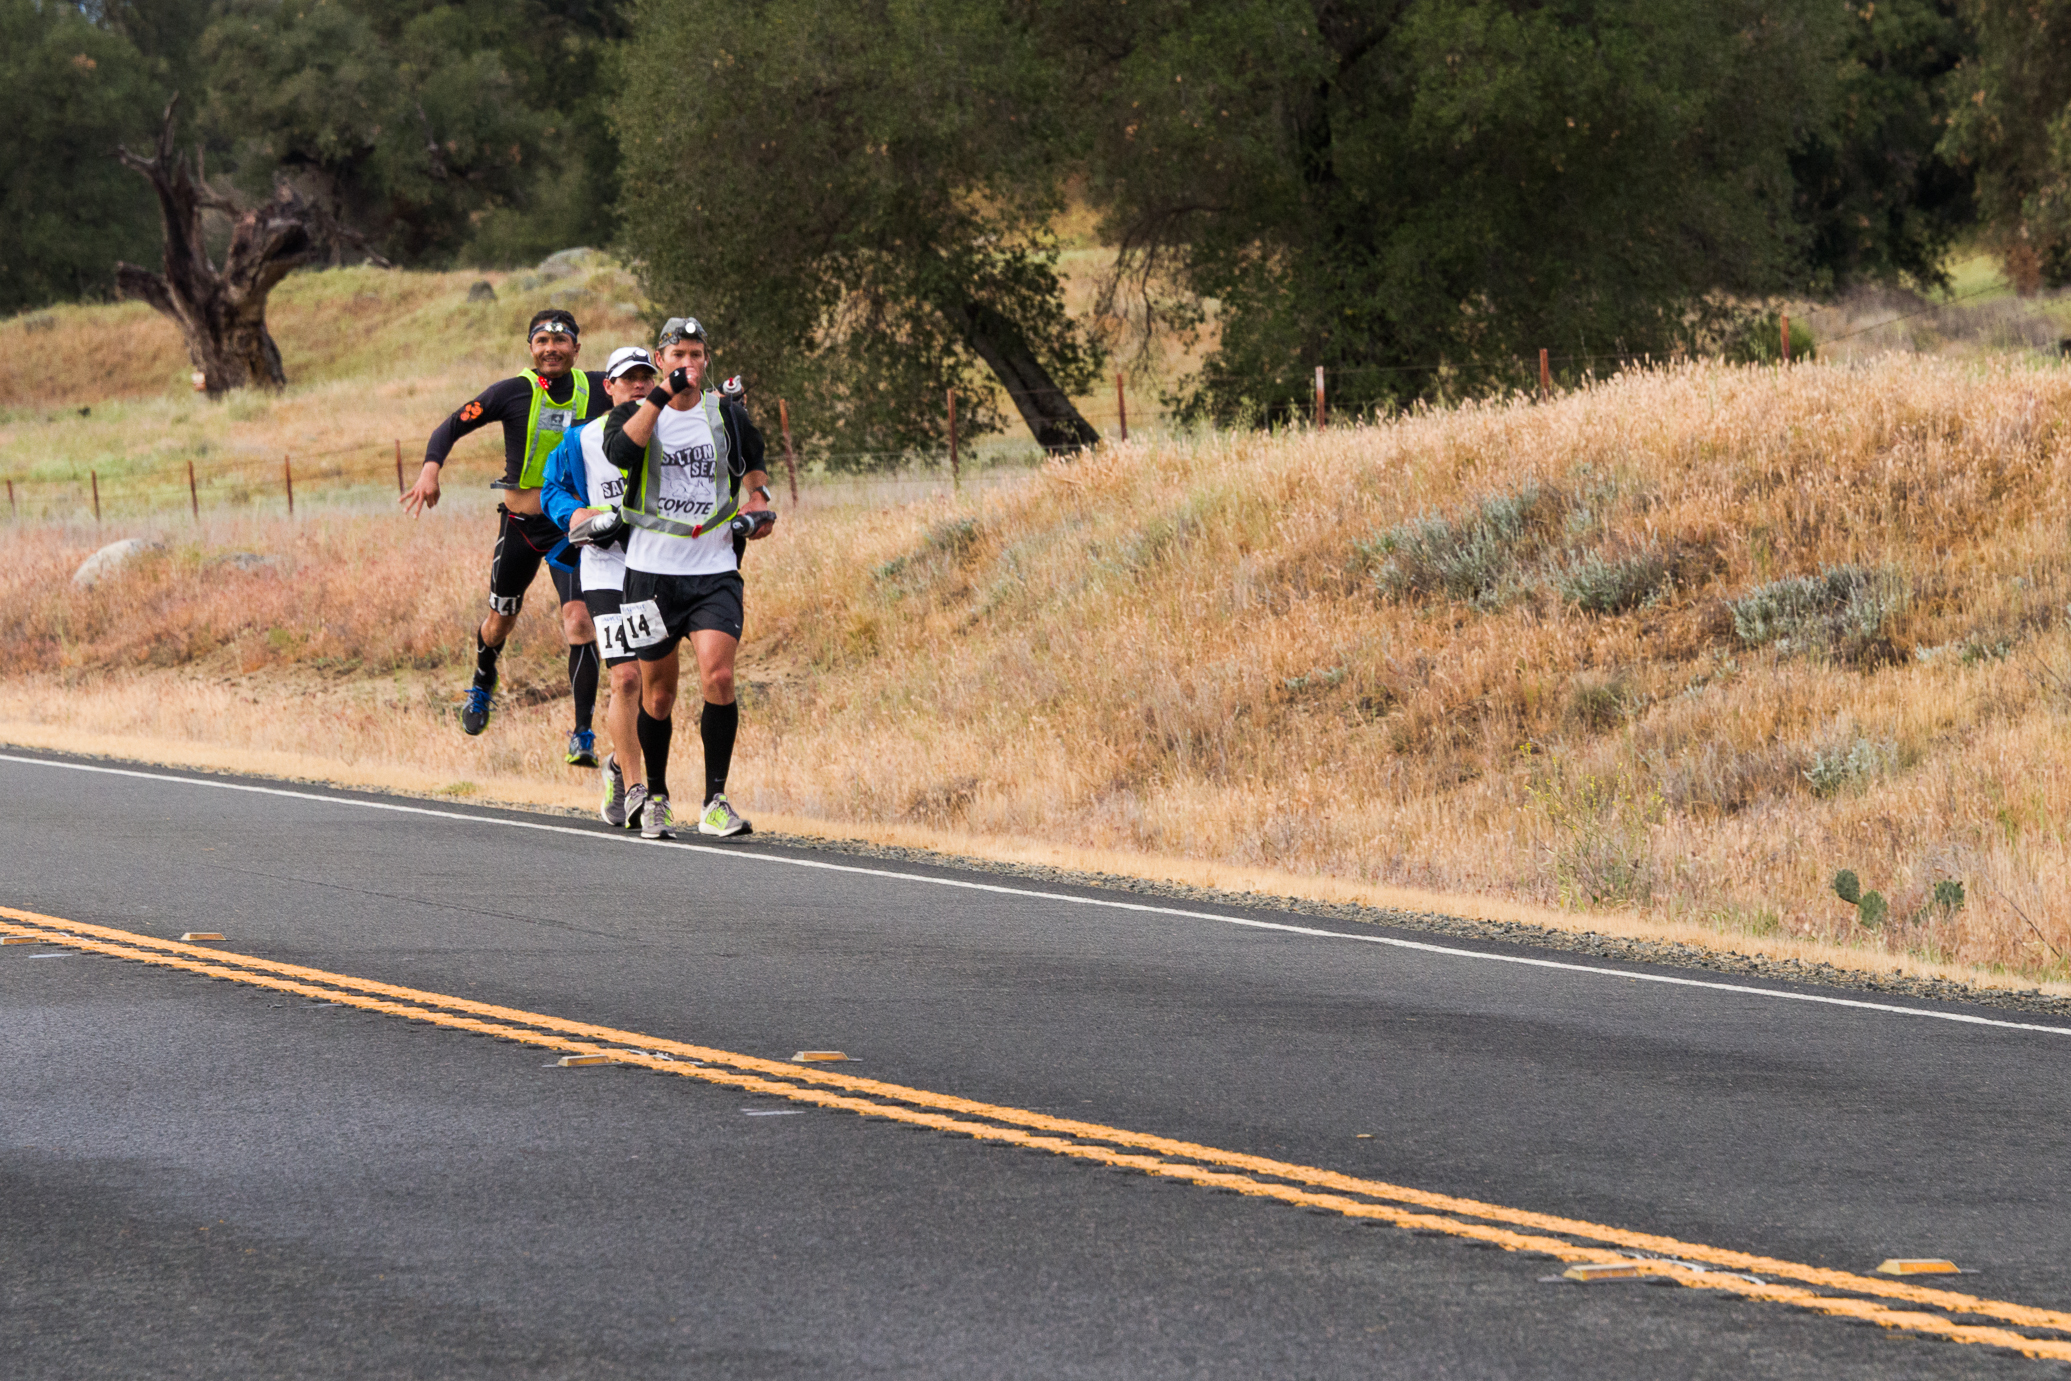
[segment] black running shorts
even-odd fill
[[[542,563],[546,563],[560,604],[581,599],[575,549],[566,545],[566,535],[548,516],[513,513],[500,503],[498,535],[490,573],[490,604],[495,613],[516,614]],[[554,560],[547,560],[558,546],[559,551]]]
[[[620,590],[607,588],[587,588],[580,593],[594,623],[603,664],[608,667],[636,661],[634,650],[626,643],[624,625],[621,616],[622,594]]]
[[[674,652],[679,641],[693,631],[716,630],[739,639],[743,624],[743,580],[737,571],[700,575],[668,575],[628,569],[621,609],[627,643],[643,662],[660,661]]]

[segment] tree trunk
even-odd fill
[[[1052,453],[1073,452],[1096,445],[1100,438],[1037,359],[1019,328],[1006,316],[990,306],[966,300],[956,317],[968,343],[998,378],[1038,443]]]
[[[155,154],[147,160],[120,146],[116,157],[150,181],[159,201],[165,242],[162,274],[119,262],[115,277],[121,294],[147,302],[179,326],[191,359],[210,397],[244,386],[281,387],[285,380],[280,353],[265,324],[266,296],[292,269],[320,258],[327,244],[360,241],[284,180],[277,183],[272,199],[257,208],[245,208],[207,186],[198,149],[191,165],[174,151],[173,141],[177,94],[166,108]],[[232,218],[232,239],[221,269],[210,261],[203,240],[203,215],[213,209]]]

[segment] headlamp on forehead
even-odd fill
[[[579,338],[579,329],[574,318],[566,313],[541,313],[528,327],[528,343],[543,335],[561,334],[574,339]]]
[[[665,349],[671,345],[684,340],[695,340],[710,345],[702,324],[696,317],[670,317],[664,324],[658,337],[658,349]]]

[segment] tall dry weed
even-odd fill
[[[2071,946],[2071,860],[2060,823],[2071,813],[2071,561],[2066,480],[2071,377],[2059,370],[1896,361],[1783,371],[1692,365],[1628,373],[1542,405],[1516,400],[1425,410],[1375,425],[1110,447],[971,500],[806,505],[751,555],[736,800],[833,821],[905,821],[1587,907],[1614,906],[2062,976]],[[0,628],[27,675],[86,692],[141,676],[240,680],[259,701],[304,677],[383,678],[409,687],[336,732],[370,735],[385,716],[400,744],[447,739],[486,557],[486,521],[366,516],[253,526],[240,538],[281,563],[263,575],[211,565],[230,538],[177,545],[116,595],[74,593],[61,579],[86,543],[25,531],[0,582]],[[551,624],[530,612],[511,674],[548,697],[560,674]],[[1502,570],[1493,583],[1382,576],[1406,552],[1441,573],[1456,556]],[[1875,930],[1832,887],[1844,868],[1891,904]],[[1937,904],[1936,884],[1957,882],[1963,905]]]

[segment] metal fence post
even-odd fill
[[[779,403],[781,430],[785,448],[785,457],[791,500],[795,508],[798,502],[798,492],[795,456],[788,416],[788,407],[786,401],[780,398]]]

